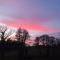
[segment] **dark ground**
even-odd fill
[[[46,48],[38,47],[28,47],[24,48],[23,49],[21,48],[2,48],[4,49],[0,48],[0,60],[46,60],[44,59],[49,60],[53,60],[51,59],[56,60],[59,58],[60,58],[60,48],[59,50],[56,48],[49,48],[49,49],[45,47]],[[55,50],[54,51],[54,49],[55,49]],[[49,50],[49,51],[48,52],[48,50]]]
[[[59,60],[60,60],[60,46],[37,46],[27,47],[23,44],[17,43],[18,42],[14,43],[9,43],[3,42],[5,43],[0,43],[0,60],[57,60],[59,57]]]

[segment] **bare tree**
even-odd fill
[[[22,32],[21,28],[19,28],[16,33],[16,39],[19,41],[21,41],[21,36]]]
[[[11,34],[12,36],[13,30],[10,30],[6,27],[8,26],[1,25],[0,28],[0,37],[2,41],[5,41]]]
[[[0,32],[1,36],[0,35],[1,39],[1,40],[5,40],[4,35],[7,30],[7,27],[6,26],[2,26],[1,24],[0,28]]]
[[[28,34],[27,30],[19,28],[16,33],[16,37],[18,41],[25,43],[25,40],[29,38],[29,32]]]
[[[40,36],[40,40],[41,40],[43,45],[48,45],[49,43],[49,36],[45,34],[45,35]]]
[[[22,38],[23,42],[26,42],[24,41],[30,37],[28,31],[27,30],[23,30],[23,36]]]
[[[51,36],[49,41],[49,45],[51,45],[52,46],[56,44],[55,38],[52,36]]]
[[[39,44],[40,37],[36,37],[35,40],[36,44],[34,45],[38,46]]]
[[[44,43],[43,44],[43,45],[47,45],[51,46],[56,44],[55,38],[53,36],[49,37],[51,36],[45,34],[45,35],[40,36],[40,42]]]

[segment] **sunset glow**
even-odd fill
[[[35,31],[39,33],[42,32],[48,33],[53,32],[60,32],[60,5],[59,7],[60,3],[59,5],[59,0],[55,1],[57,0],[51,1],[49,1],[45,0],[47,1],[43,0],[44,1],[38,0],[39,1],[35,0],[8,0],[10,1],[6,0],[0,0],[0,23],[3,23],[10,27],[19,28],[20,27],[29,31],[32,30],[30,31]]]

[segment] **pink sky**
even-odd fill
[[[40,32],[47,32],[45,33],[54,32],[60,32],[60,1],[58,0],[52,0],[54,1],[48,0],[0,0],[0,23],[3,23],[7,25],[8,26],[14,27],[17,28],[21,26],[23,28],[28,30],[35,31],[39,33]]]
[[[30,21],[30,23],[26,23],[24,22],[23,21],[26,21],[28,19],[19,19],[22,20],[22,21],[21,23],[21,21],[15,20],[10,20],[0,21],[5,24],[6,24],[6,25],[11,27],[18,28],[20,27],[24,29],[33,31],[42,32],[48,32],[46,33],[51,32],[55,32],[60,31],[60,28],[59,30],[57,29],[52,28],[45,26],[40,23],[41,24],[37,24],[32,21],[32,24]],[[23,25],[22,23],[22,22],[23,22]],[[29,18],[29,20],[30,20],[30,19]],[[35,20],[36,20],[36,19],[35,18]],[[46,21],[47,21],[47,20],[46,19]]]

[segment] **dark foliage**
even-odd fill
[[[24,60],[25,59],[30,60],[28,59],[32,60],[36,60],[39,59],[39,60],[45,57],[47,58],[50,57],[55,57],[53,58],[58,57],[60,57],[60,41],[59,43],[60,38],[59,40],[57,39],[54,38],[56,37],[51,36],[51,37],[48,35],[44,35],[37,37],[36,36],[35,43],[36,41],[36,46],[28,46],[28,48],[25,44],[25,40],[29,38],[29,33],[25,30],[21,30],[21,28],[19,28],[16,34],[17,41],[12,41],[9,37],[9,40],[8,38],[6,42],[5,40],[6,40],[4,36],[5,35],[5,31],[7,30],[2,31],[1,33],[2,33],[1,37],[0,46],[0,57],[1,59],[0,60],[13,60],[11,59],[16,60],[18,60],[19,57],[19,60]],[[44,45],[39,45],[39,42],[42,42],[43,44]],[[58,42],[57,46],[55,40],[58,40]],[[10,34],[7,36],[8,37]]]
[[[19,58],[20,59],[26,59],[31,58],[31,59],[35,58],[39,58],[40,59],[42,57],[59,57],[60,55],[60,46],[59,45],[55,46],[56,45],[52,46],[47,46],[49,45],[45,46],[46,45],[38,46],[26,47],[24,44],[19,42],[20,41],[15,42],[14,40],[14,42],[10,41],[0,41],[0,53],[2,60],[4,56],[6,60],[6,58],[11,59],[14,58],[12,59],[17,58],[16,60]],[[10,58],[11,56],[13,58]],[[9,58],[8,58],[8,57],[9,57]]]

